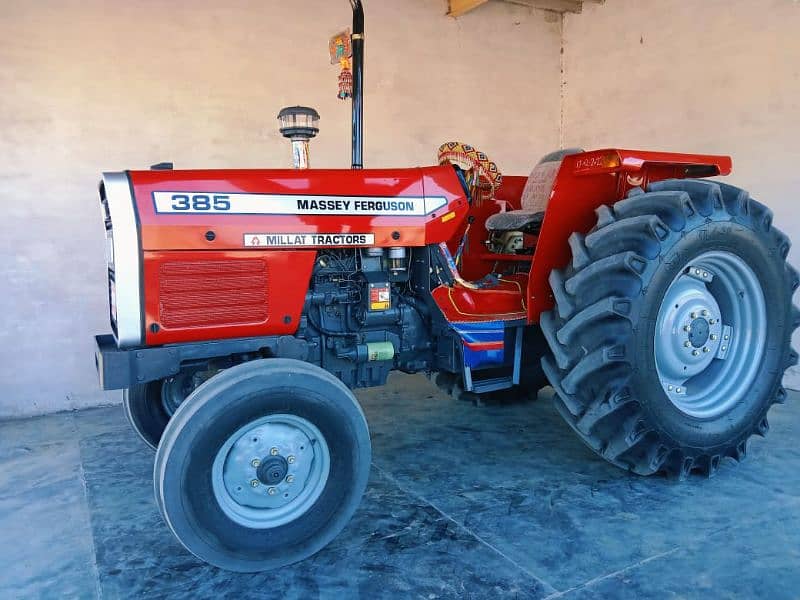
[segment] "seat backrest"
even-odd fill
[[[571,148],[554,152],[544,156],[534,168],[529,177],[523,190],[521,198],[521,210],[536,212],[545,212],[558,171],[565,156],[585,152],[579,148]]]

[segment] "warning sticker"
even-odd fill
[[[370,310],[386,310],[390,308],[391,304],[391,300],[390,289],[388,285],[384,286],[376,286],[370,285]]]
[[[255,234],[244,234],[244,247],[318,247],[322,246],[335,247],[369,246],[374,245],[374,234],[370,233],[259,233]]]

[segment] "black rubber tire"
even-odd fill
[[[359,505],[368,480],[371,460],[370,438],[366,419],[352,392],[340,381],[323,369],[297,360],[275,358],[247,362],[217,374],[200,386],[181,404],[166,428],[157,452],[154,470],[155,497],[163,518],[178,540],[197,557],[211,564],[230,571],[253,572],[274,569],[305,559],[321,549],[340,533]],[[268,529],[247,528],[230,519],[220,508],[212,489],[211,475],[213,460],[226,439],[241,427],[258,418],[274,413],[290,413],[307,419],[321,431],[330,449],[330,474],[321,495],[308,511],[287,524]]]
[[[768,429],[767,413],[772,403],[782,403],[787,395],[780,383],[785,369],[797,363],[797,354],[790,348],[792,331],[800,324],[800,313],[791,302],[799,283],[798,273],[785,262],[790,246],[788,237],[772,226],[772,212],[739,188],[715,182],[694,180],[668,180],[652,184],[646,193],[638,189],[612,207],[600,206],[596,227],[586,236],[574,233],[569,240],[573,259],[565,271],[552,271],[550,278],[557,308],[542,315],[541,326],[553,353],[541,363],[556,392],[555,402],[559,413],[593,450],[615,465],[642,475],[662,472],[683,478],[696,469],[712,476],[723,458],[744,459],[751,434],[765,435]],[[714,419],[696,419],[678,410],[664,393],[655,368],[654,341],[656,317],[666,290],[682,267],[695,256],[712,249],[730,251],[744,260],[754,271],[769,302],[767,341],[763,362],[745,400]]]
[[[541,363],[540,357],[550,355],[548,344],[540,328],[533,326],[526,328],[523,339],[522,359],[519,388],[531,401],[536,399],[540,390],[550,385]],[[576,153],[572,149],[565,152]]]
[[[155,451],[170,417],[165,410],[161,398],[162,381],[158,380],[134,386],[123,390],[123,407],[128,421],[141,440],[151,449]]]

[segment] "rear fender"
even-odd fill
[[[673,178],[692,178],[728,175],[732,168],[731,157],[725,156],[669,153],[613,149],[606,149],[565,156],[554,184],[537,244],[528,285],[528,322],[538,322],[541,314],[553,307],[553,295],[548,281],[551,270],[565,268],[571,257],[568,240],[573,232],[587,233],[596,223],[595,209],[602,205],[609,205],[625,197],[631,189],[646,186],[655,181]]]

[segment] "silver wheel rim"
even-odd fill
[[[755,272],[737,255],[724,251],[711,251],[703,254],[692,260],[672,282],[665,295],[657,317],[654,347],[656,367],[662,388],[674,406],[687,415],[702,419],[711,419],[726,413],[743,400],[756,376],[765,350],[767,317],[764,294]]]
[[[212,469],[212,485],[215,498],[223,512],[234,521],[246,527],[262,529],[277,527],[293,521],[308,511],[320,496],[327,482],[330,470],[330,453],[327,443],[318,428],[304,418],[287,414],[276,414],[260,418],[245,425],[228,438],[217,453]]]

